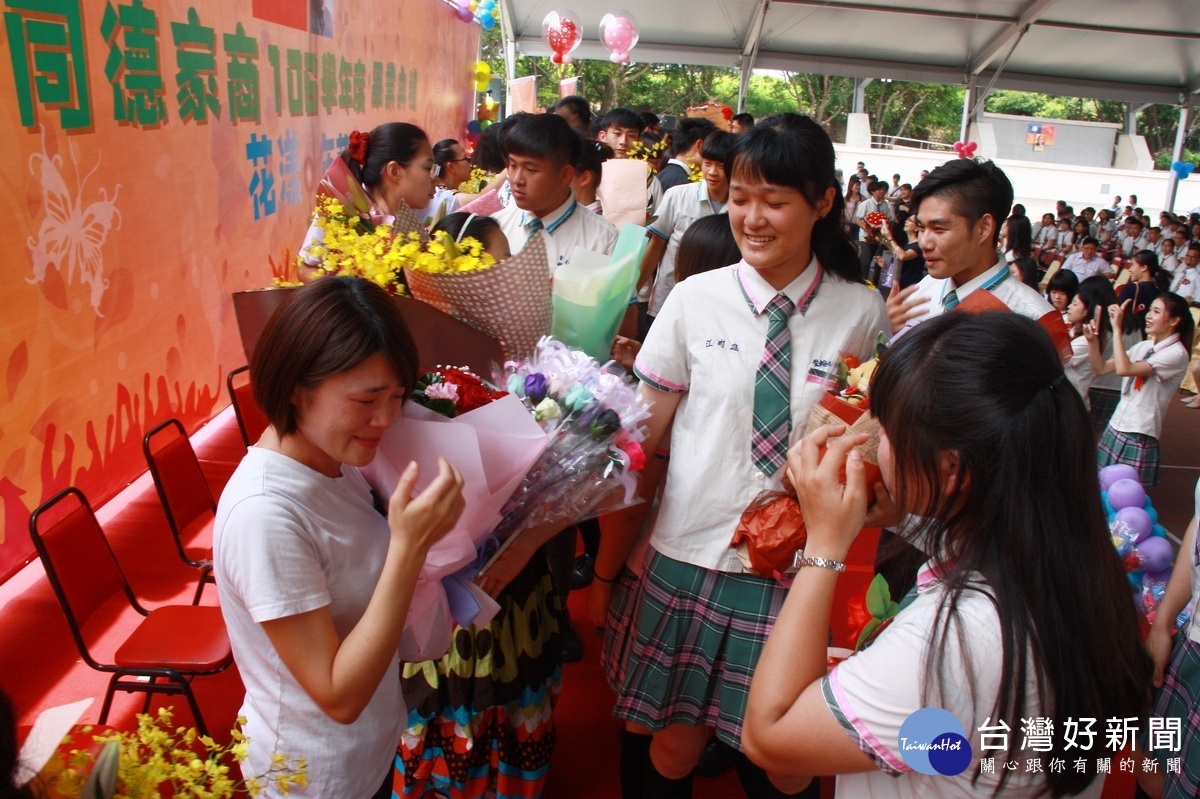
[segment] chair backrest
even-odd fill
[[[182,553],[182,543],[179,538],[186,528],[199,518],[215,512],[216,503],[182,423],[172,418],[163,422],[146,434],[143,443],[143,450],[161,502]]]
[[[227,388],[234,411],[240,433],[244,443],[248,447],[258,440],[269,424],[254,398],[252,388],[249,381],[249,366],[243,366],[229,372],[226,382]]]
[[[94,668],[106,668],[90,656],[83,634],[84,625],[118,592],[124,592],[131,605],[143,613],[85,496],[76,488],[68,487],[34,510],[29,523],[30,533],[52,587],[64,611],[73,636],[84,660]]]

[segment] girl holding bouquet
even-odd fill
[[[392,761],[404,714],[398,676],[398,648],[417,580],[430,547],[453,527],[464,506],[461,475],[442,460],[439,475],[420,494],[412,495],[419,475],[414,463],[406,469],[382,516],[360,469],[373,461],[381,438],[417,381],[417,351],[393,298],[383,289],[358,277],[327,277],[304,287],[270,319],[254,352],[250,370],[255,398],[271,425],[239,465],[222,494],[214,522],[214,567],[221,586],[221,609],[247,696],[241,709],[250,743],[247,774],[267,774],[275,752],[303,754],[309,761],[307,788],[290,788],[299,796],[354,799],[392,796]],[[267,780],[265,795],[276,796],[280,788]]]
[[[781,487],[785,445],[799,433],[826,386],[807,379],[810,369],[825,370],[843,341],[863,340],[856,357],[871,357],[868,343],[889,326],[880,297],[862,284],[855,248],[843,228],[843,201],[834,172],[835,151],[826,132],[808,117],[785,114],[764,121],[738,139],[726,165],[730,180],[729,221],[743,259],[737,264],[689,277],[670,294],[633,367],[642,384],[638,392],[652,409],[644,449],[653,453],[670,427],[672,454],[642,582],[633,600],[632,635],[618,688],[616,716],[654,732],[648,762],[632,753],[622,757],[623,784],[642,784],[645,796],[660,799],[691,796],[691,773],[711,735],[740,751],[747,687],[762,646],[786,593],[777,581],[746,572],[730,542],[742,512],[763,491]],[[636,533],[631,524],[602,537],[596,572],[600,576],[617,576],[631,550]],[[781,796],[760,770],[738,755],[738,770],[750,796]],[[755,401],[760,372],[773,392],[768,402]]]
[[[338,200],[349,214],[357,213],[373,225],[393,220],[403,209],[424,209],[434,197],[434,178],[438,168],[427,136],[422,129],[412,124],[395,122],[380,125],[368,133],[353,131],[347,148],[337,156],[321,180],[317,197],[328,196]],[[300,252],[308,266],[318,266],[323,232],[314,218]],[[314,276],[310,270],[301,269],[301,278],[307,280]]]
[[[1159,436],[1168,405],[1181,383],[1189,362],[1194,328],[1194,323],[1187,302],[1177,295],[1169,292],[1160,295],[1152,302],[1146,315],[1145,330],[1148,340],[1135,344],[1127,353],[1122,341],[1116,340],[1116,331],[1121,331],[1132,300],[1110,306],[1108,312],[1114,334],[1113,357],[1106,360],[1101,352],[1098,315],[1083,328],[1089,344],[1090,359],[1096,376],[1114,372],[1122,377],[1121,398],[1100,440],[1098,458],[1101,467],[1115,463],[1125,463],[1138,470],[1140,480],[1146,489],[1157,485],[1159,468]]]
[[[746,752],[767,769],[794,775],[838,773],[837,797],[1014,796],[1100,796],[1103,782],[1094,770],[1032,768],[1033,763],[1072,761],[1072,736],[1062,734],[1063,719],[1146,718],[1151,662],[1143,646],[1126,576],[1113,548],[1100,501],[1089,416],[1067,380],[1049,338],[1036,323],[1015,313],[947,314],[931,319],[908,333],[884,356],[872,383],[871,404],[882,427],[878,454],[884,485],[901,508],[921,521],[905,535],[931,557],[893,619],[864,649],[827,671],[825,644],[839,564],[868,515],[864,460],[851,448],[865,438],[828,425],[811,432],[789,453],[788,470],[808,522],[805,559],[762,654],[751,685],[745,732]],[[1031,718],[1053,719],[1054,734],[1027,744],[1021,728]],[[988,772],[980,763],[990,757],[997,766]],[[937,755],[920,747],[943,743]]]

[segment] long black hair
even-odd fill
[[[1095,318],[1095,313],[1098,307],[1101,312],[1099,316],[1099,338],[1102,351],[1112,334],[1112,328],[1107,309],[1111,305],[1117,304],[1118,300],[1111,281],[1107,278],[1100,275],[1095,275],[1080,282],[1075,296],[1084,306],[1086,310],[1085,322]]]
[[[843,226],[844,201],[835,172],[836,153],[828,133],[810,117],[789,113],[763,119],[749,133],[738,136],[726,163],[726,173],[732,181],[736,177],[796,189],[813,208],[818,207],[828,189],[833,188],[833,204],[828,213],[817,221],[812,230],[811,248],[825,270],[847,281],[859,283],[863,280],[858,262],[857,248]]]
[[[1156,298],[1162,301],[1165,310],[1169,317],[1180,320],[1176,331],[1180,337],[1180,342],[1190,354],[1192,349],[1195,331],[1195,322],[1191,314],[1188,302],[1179,295],[1172,292],[1166,292],[1161,294]]]
[[[1029,257],[1032,252],[1032,228],[1029,218],[1023,214],[1010,216],[1007,221],[1007,234],[1006,245],[1016,258]]]
[[[16,726],[17,715],[8,696],[0,689],[0,798],[5,799],[33,799],[33,792],[28,786],[16,784],[19,761],[19,746]]]
[[[888,434],[894,458],[895,494],[900,506],[922,517],[913,536],[934,560],[944,591],[930,634],[922,701],[935,705],[945,686],[960,687],[995,719],[1017,720],[1035,710],[1061,729],[1066,718],[1145,718],[1149,710],[1152,665],[1143,645],[1129,585],[1110,537],[1101,504],[1090,416],[1068,380],[1052,343],[1042,327],[1016,313],[943,314],[911,330],[884,356],[871,386],[872,409]],[[971,663],[965,638],[970,621],[959,614],[967,591],[983,593],[991,602],[999,619],[999,695],[975,697],[976,675],[987,671]],[[1068,770],[1046,773],[1046,792],[1055,797],[1081,792],[1097,775]],[[955,645],[968,655],[966,673],[949,673],[945,653]],[[1065,739],[1055,735],[1048,758],[1071,759]],[[957,456],[957,467],[946,466],[945,456]],[[1000,779],[999,795],[1009,774]]]
[[[356,149],[353,144],[342,152],[340,156],[360,183],[369,188],[378,185],[382,179],[383,171],[390,162],[395,161],[403,166],[409,166],[423,145],[429,143],[428,137],[422,129],[409,123],[393,122],[379,125],[369,133],[361,163],[354,155]]]

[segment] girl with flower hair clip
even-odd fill
[[[434,196],[434,179],[438,169],[428,137],[422,129],[409,123],[394,122],[380,125],[368,133],[352,130],[347,148],[336,157],[321,180],[317,194],[319,204],[300,251],[305,265],[315,268],[321,261],[319,255],[325,233],[317,222],[323,197],[336,199],[349,213],[358,213],[361,226],[373,229],[375,225],[394,221],[399,215],[410,216],[407,211],[424,209]],[[313,278],[312,270],[301,269],[301,280]]]

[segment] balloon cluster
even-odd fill
[[[483,30],[492,30],[500,19],[500,11],[495,0],[458,0],[454,13],[459,20],[469,23],[477,19]]]
[[[1178,180],[1185,180],[1191,175],[1194,170],[1194,165],[1187,162],[1175,161],[1171,164],[1171,168],[1174,172]]]
[[[954,150],[960,158],[972,159],[974,156],[978,146],[977,142],[965,141],[956,141],[953,146]]]
[[[552,61],[556,64],[569,63],[573,60],[571,54],[582,43],[583,31],[581,22],[577,15],[569,9],[559,8],[548,13],[542,21],[542,37],[552,52]],[[609,51],[611,61],[624,64],[630,62],[630,52],[636,45],[639,39],[639,31],[636,19],[626,8],[605,14],[599,25],[600,40]]]
[[[1135,595],[1135,601],[1148,620],[1152,622],[1172,572],[1173,548],[1164,529],[1158,522],[1158,515],[1139,480],[1137,470],[1127,464],[1114,464],[1100,469],[1099,476],[1103,502],[1114,544],[1122,560]]]

